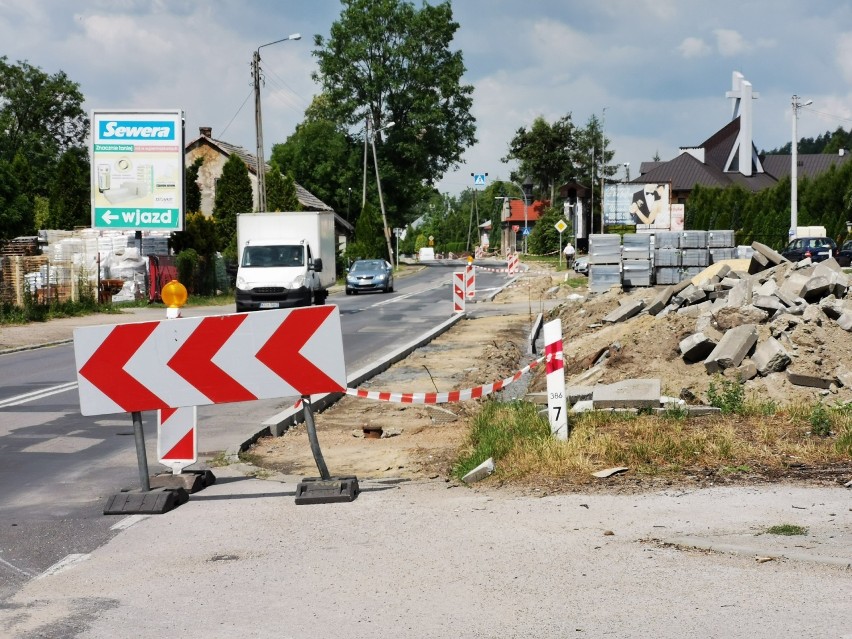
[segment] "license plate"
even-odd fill
[[[274,302],[263,302],[259,304],[259,308],[262,309],[268,309],[277,308],[279,307],[278,303]]]

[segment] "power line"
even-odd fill
[[[253,93],[253,90],[250,91],[246,98],[238,109],[237,111],[228,123],[222,130],[218,135],[222,135],[223,136],[230,126],[234,121],[241,111]]]

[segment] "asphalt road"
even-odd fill
[[[116,518],[102,515],[106,499],[121,490],[138,488],[140,483],[131,417],[127,414],[82,417],[79,411],[73,345],[61,345],[0,355],[0,545],[0,602],[22,585],[67,557],[89,553],[115,535]],[[396,280],[394,294],[367,293],[351,296],[336,294],[328,299],[340,308],[347,373],[361,368],[448,318],[452,312],[450,272],[459,265],[446,267],[435,266]],[[246,433],[260,431],[263,420],[294,403],[295,397],[199,407],[199,457],[202,462],[235,445]],[[150,474],[166,470],[157,463],[155,412],[142,412]],[[232,307],[185,309],[184,317],[234,312]],[[505,281],[505,276],[481,273],[481,290]]]

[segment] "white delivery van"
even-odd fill
[[[245,213],[237,215],[238,268],[236,282],[236,312],[267,309],[290,308],[324,303],[330,287],[336,282],[335,265],[335,239],[334,216],[333,212],[281,212],[277,213]]]

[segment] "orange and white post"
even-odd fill
[[[561,320],[557,319],[545,324],[543,328],[546,379],[548,399],[548,415],[552,433],[557,439],[568,440],[568,426],[564,366]]]

